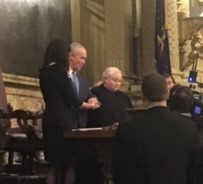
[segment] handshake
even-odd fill
[[[94,98],[90,98],[87,102],[89,105],[90,103],[90,108],[88,109],[96,109],[100,107],[101,105],[101,104],[98,100],[97,98],[93,97]]]

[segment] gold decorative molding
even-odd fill
[[[187,18],[183,18],[182,20],[183,22],[183,26],[184,26],[182,30],[184,31],[183,34],[183,35],[185,38],[186,39],[191,39],[192,34],[195,32],[200,30],[201,28],[202,30],[203,24],[203,17],[191,17]]]
[[[28,86],[39,87],[39,79],[25,76],[17,75],[6,73],[2,73],[3,79],[4,82],[7,83],[16,84]]]
[[[24,76],[11,74],[7,73],[2,73],[3,81],[5,84],[5,89],[6,93],[7,103],[11,105],[13,109],[21,109],[28,110],[33,112],[37,112],[42,110],[43,104],[44,104],[41,91],[39,85],[39,79],[31,77]]]

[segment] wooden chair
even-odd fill
[[[32,113],[21,110],[16,110],[14,111],[9,113],[3,114],[2,118],[9,119],[16,119],[18,123],[19,127],[17,128],[8,128],[6,132],[7,144],[4,146],[4,150],[9,153],[8,156],[8,164],[7,166],[8,170],[14,168],[14,153],[16,152],[20,154],[22,158],[22,162],[20,163],[21,168],[20,172],[24,174],[32,174],[34,171],[34,160],[36,159],[36,155],[37,151],[43,150],[42,140],[42,136],[37,136],[34,127],[36,120],[41,118],[42,114],[37,115],[33,115]],[[28,120],[32,121],[30,122],[32,123],[28,123]]]
[[[0,173],[3,172],[3,168],[4,156],[5,151],[2,149],[4,146],[6,142],[5,133],[6,129],[10,126],[10,121],[8,119],[4,119],[0,118],[0,168]],[[1,109],[0,113],[0,117],[1,117],[2,114],[1,113],[6,113],[8,112],[8,108],[6,96],[5,87],[3,80],[1,69],[0,67],[0,111]]]
[[[41,181],[43,184],[44,182],[45,176],[41,174],[34,174],[35,166],[35,160],[37,160],[36,152],[43,150],[42,141],[42,136],[38,136],[34,128],[36,121],[42,118],[42,114],[34,114],[28,111],[21,110],[9,111],[7,103],[5,88],[4,83],[2,78],[1,69],[0,70],[0,183],[8,183],[8,182],[17,184],[18,183],[33,183]],[[18,152],[22,157],[22,161],[19,163],[20,169],[15,170],[14,155],[15,152]],[[10,128],[10,120],[16,119],[19,128]],[[8,164],[5,165],[5,154],[8,154]],[[12,173],[12,169],[16,173],[14,176]]]

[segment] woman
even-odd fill
[[[71,79],[67,77],[68,55],[69,49],[68,45],[65,41],[61,40],[52,40],[49,44],[46,50],[43,65],[40,71],[40,86],[46,106],[43,118],[43,132],[45,155],[46,159],[49,161],[50,165],[47,176],[47,183],[50,184],[62,183],[69,184],[73,184],[75,179],[74,174],[74,167],[76,162],[77,156],[77,146],[75,142],[68,141],[63,138],[63,132],[68,129],[77,128],[77,124],[72,120],[72,116],[71,111],[77,108],[88,109],[92,109],[96,107],[96,105],[80,101],[77,97]]]

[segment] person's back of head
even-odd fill
[[[165,78],[161,75],[157,73],[153,73],[155,74],[150,74],[144,77],[141,88],[142,88],[142,92],[144,97],[147,101],[151,103],[156,102],[166,101],[168,99],[169,93],[167,85]]]
[[[44,58],[44,62],[42,67],[44,68],[48,66],[52,63],[62,66],[65,69],[67,65],[68,53],[70,50],[70,49],[67,43],[63,40],[57,39],[53,39],[48,45],[45,52]]]
[[[171,109],[169,110],[176,111],[182,113],[190,113],[194,103],[194,96],[192,91],[189,87],[177,84],[178,85],[173,86],[171,90],[170,89],[170,94],[168,102],[168,107]]]

